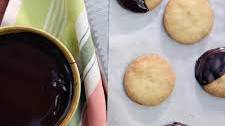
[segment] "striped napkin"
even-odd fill
[[[79,104],[78,109],[70,123],[69,126],[106,126],[106,107],[105,96],[103,87],[102,80],[100,73],[99,66],[96,56],[94,45],[92,39],[84,2],[83,0],[10,0],[6,9],[2,22],[1,26],[16,25],[31,26],[42,29],[50,33],[62,41],[65,46],[69,49],[77,61],[81,76],[82,84],[82,90],[81,99]]]

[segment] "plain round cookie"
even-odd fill
[[[148,9],[151,10],[152,10],[158,6],[162,1],[163,0],[145,0],[145,3]]]
[[[213,25],[214,19],[213,13],[209,3],[208,0],[170,0],[165,10],[164,15],[164,25],[165,29],[169,35],[171,37],[175,40],[180,43],[186,44],[190,44],[195,43],[199,41],[209,34],[211,30]]]
[[[155,55],[148,55],[140,56],[129,65],[124,77],[124,86],[127,94],[129,98],[133,101],[138,103],[142,105],[150,106],[154,106],[159,104],[161,103],[168,98],[172,92],[175,84],[175,80],[176,80],[175,74],[170,65],[166,60],[158,55],[153,54]]]

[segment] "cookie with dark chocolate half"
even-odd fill
[[[225,98],[225,47],[221,48],[212,49],[204,53],[197,61],[195,67],[195,76],[197,80],[204,90],[210,94],[215,96]]]
[[[177,122],[174,122],[174,123],[166,125],[164,126],[188,126],[188,125]]]
[[[162,0],[118,0],[119,3],[125,8],[134,12],[143,13],[145,13],[149,11],[150,10],[152,10],[160,4]]]

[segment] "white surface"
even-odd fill
[[[166,35],[162,22],[163,13],[168,0],[164,0],[162,4],[158,8],[151,12],[146,14],[136,14],[128,11],[120,7],[116,1],[117,0],[110,0],[110,25],[109,56],[109,85],[108,89],[109,93],[108,108],[108,126],[163,126],[169,122],[178,121],[188,124],[190,126],[225,126],[225,99],[222,99],[211,96],[204,92],[196,81],[194,75],[194,67],[196,59],[204,52],[209,49],[217,47],[225,47],[225,1],[221,0],[210,0],[215,16],[215,21],[213,29],[210,35],[199,43],[192,45],[182,45],[175,42]],[[147,107],[141,106],[129,100],[124,91],[123,82],[123,76],[127,66],[133,59],[143,54],[150,54],[153,53],[157,53],[167,58],[172,65],[177,75],[176,85],[172,96],[161,105],[156,107]]]

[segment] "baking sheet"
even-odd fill
[[[203,91],[195,79],[194,74],[194,66],[197,59],[202,53],[209,49],[219,47],[225,47],[225,1],[221,0],[210,0],[211,5],[214,12],[215,20],[213,29],[209,36],[208,36],[199,43],[192,45],[182,45],[177,43],[170,39],[164,30],[162,19],[164,10],[168,0],[163,0],[162,4],[155,10],[146,14],[135,14],[124,9],[118,4],[116,0],[110,0],[110,15],[109,64],[109,85],[108,89],[109,93],[108,98],[108,126],[162,126],[170,122],[177,121],[185,123],[191,126],[225,126],[225,99],[213,97]],[[152,53],[157,53],[167,58],[172,65],[177,75],[176,85],[174,90],[172,96],[159,106],[153,107],[147,107],[139,105],[133,102],[126,96],[123,85],[123,78],[127,65],[138,56],[145,54],[150,54]]]

